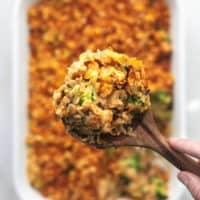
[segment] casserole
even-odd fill
[[[27,120],[28,74],[28,51],[29,53],[28,44],[28,27],[26,23],[27,8],[35,1],[17,1],[15,5],[14,18],[14,48],[14,56],[13,60],[14,74],[13,81],[14,79],[14,96],[13,100],[14,108],[14,152],[14,181],[17,190],[22,199],[43,199],[43,197],[39,194],[29,185],[26,174],[26,146],[24,141],[25,135],[27,131]],[[173,127],[173,131],[174,135],[180,136],[184,136],[185,126],[185,122],[184,83],[184,56],[183,35],[184,31],[182,25],[182,9],[179,5],[179,1],[168,1],[171,11],[172,19],[171,17],[172,22],[171,31],[174,49],[174,52],[172,62],[172,70],[176,78],[176,83],[174,89],[174,106]],[[177,199],[178,200],[181,193],[182,189],[180,185],[175,178],[175,171],[171,169],[171,175],[169,199],[173,200]]]

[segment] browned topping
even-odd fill
[[[144,61],[150,88],[153,93],[153,107],[156,112],[157,119],[164,133],[168,134],[171,108],[171,94],[173,81],[169,71],[170,64],[171,46],[169,34],[169,12],[164,0],[125,0],[121,1],[107,0],[40,0],[29,9],[28,16],[30,34],[29,38],[30,48],[30,59],[29,72],[30,76],[29,89],[29,132],[27,138],[28,151],[27,164],[28,177],[31,184],[44,195],[54,200],[114,200],[123,196],[139,200],[157,200],[158,194],[164,199],[167,185],[168,173],[153,163],[154,156],[146,152],[139,152],[128,148],[103,152],[82,144],[66,134],[62,123],[56,115],[52,100],[53,91],[62,83],[66,73],[66,66],[77,60],[80,53],[88,49],[95,51],[105,49],[110,47],[114,50],[140,59]],[[105,96],[113,90],[107,82],[100,90],[106,90]],[[157,186],[158,178],[161,179],[162,193]]]
[[[80,55],[80,59],[69,66],[63,85],[54,93],[54,98],[56,109],[56,113],[63,121],[67,131],[71,134],[76,136],[84,142],[91,144],[100,144],[99,137],[102,135],[111,135],[115,136],[124,135],[131,135],[134,129],[133,125],[142,115],[146,111],[150,108],[150,102],[149,91],[145,75],[143,63],[135,58],[131,58],[124,54],[117,53],[109,49],[95,52],[88,51]]]

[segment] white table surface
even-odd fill
[[[14,0],[1,0],[0,9],[0,79],[0,138],[0,200],[16,200],[18,199],[15,193],[12,183],[12,126],[11,121],[12,113],[11,97],[12,99],[11,76],[11,26],[12,4]],[[185,20],[187,35],[186,42],[187,80],[187,96],[188,106],[190,103],[190,110],[193,110],[193,112],[188,112],[188,129],[189,137],[195,140],[200,140],[200,127],[198,123],[200,118],[199,102],[198,99],[200,99],[200,89],[199,91],[200,83],[200,0],[182,0],[183,6],[185,7],[186,21]],[[191,200],[191,197],[187,191],[186,192],[181,200]],[[191,105],[191,100],[193,102]]]

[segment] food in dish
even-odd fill
[[[160,129],[166,137],[171,133],[170,126],[173,104],[173,80],[170,70],[170,61],[172,49],[169,32],[170,20],[169,10],[165,0],[126,0],[122,1],[106,0],[76,0],[39,0],[30,7],[28,14],[30,55],[29,64],[29,81],[28,132],[26,140],[27,146],[27,173],[29,181],[33,187],[46,197],[53,200],[106,200],[124,198],[143,200],[150,200],[166,199],[169,175],[168,170],[160,166],[156,156],[150,152],[127,148],[113,149],[102,151],[81,143],[65,132],[65,128],[56,114],[52,99],[53,92],[63,83],[67,67],[77,59],[80,54],[88,49],[94,51],[112,48],[113,50],[144,61],[144,65],[151,92],[151,99],[153,112]]]

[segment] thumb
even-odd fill
[[[195,200],[200,200],[200,178],[197,176],[193,174],[188,172],[183,171],[178,174],[178,176],[179,180],[186,186],[191,193]]]

